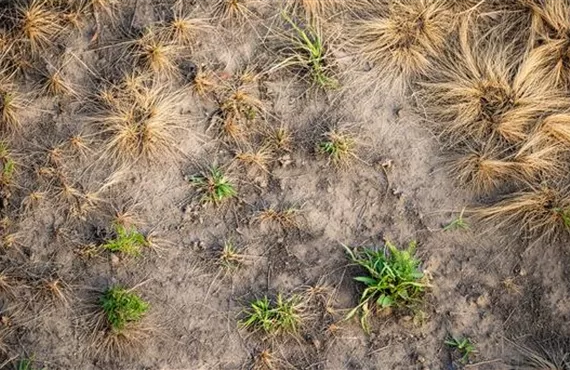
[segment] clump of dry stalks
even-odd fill
[[[528,45],[526,49],[509,42],[511,28],[494,26],[487,29],[476,22],[478,17],[467,17],[460,22],[456,37],[446,53],[440,53],[430,75],[418,82],[416,95],[419,107],[436,130],[444,147],[452,151],[450,171],[462,186],[467,187],[491,203],[477,209],[478,217],[496,226],[506,225],[518,227],[526,233],[542,237],[558,236],[562,230],[570,230],[570,205],[566,189],[570,143],[570,102],[568,98],[570,71],[566,58],[570,55],[570,20],[563,14],[570,14],[570,4],[566,1],[547,0],[543,1],[518,0],[512,5],[500,5],[505,12],[522,9],[526,12]]]

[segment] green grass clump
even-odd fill
[[[469,361],[469,357],[476,351],[475,347],[468,338],[456,338],[452,337],[444,342],[445,344],[452,348],[457,350],[462,356],[460,360],[463,364]]]
[[[120,224],[115,224],[115,237],[107,241],[102,247],[112,252],[118,252],[130,256],[140,256],[143,248],[149,245],[148,241],[145,236],[133,227],[129,228]]]
[[[276,68],[297,66],[308,70],[314,84],[319,87],[327,89],[333,89],[338,88],[339,84],[337,80],[331,76],[331,70],[327,63],[327,51],[320,31],[315,27],[308,25],[302,28],[297,24],[284,12],[283,17],[288,24],[293,28],[294,34],[287,37],[292,46],[286,50],[290,54],[285,60],[278,64]]]
[[[225,200],[237,196],[237,191],[230,181],[218,167],[212,166],[208,173],[204,173],[193,176],[189,178],[190,183],[194,185],[203,196],[201,201],[208,203],[218,204]]]
[[[267,296],[265,296],[250,303],[248,308],[244,312],[245,318],[240,321],[240,325],[245,328],[252,330],[261,330],[268,334],[274,335],[283,333],[296,334],[303,321],[302,311],[303,303],[301,297],[294,295],[289,298],[285,298],[279,293],[276,299],[273,303]]]
[[[424,292],[428,286],[423,273],[420,269],[420,261],[414,257],[416,246],[416,241],[411,242],[406,250],[400,250],[387,240],[384,249],[376,249],[366,248],[361,251],[354,251],[344,246],[351,260],[366,271],[365,275],[353,278],[357,281],[363,283],[367,288],[362,292],[358,306],[349,312],[347,319],[353,317],[356,313],[361,312],[361,323],[364,329],[368,331],[368,318],[371,312],[376,309],[393,308],[414,308],[416,304],[420,302]]]
[[[14,368],[17,370],[45,370],[48,368],[46,367],[35,367],[34,364],[35,362],[34,357],[30,357],[32,358],[22,358],[17,361]]]
[[[469,225],[463,216],[465,211],[465,207],[456,219],[453,220],[449,223],[443,227],[443,231],[450,231],[462,229],[468,229]]]
[[[140,321],[148,310],[150,305],[140,298],[136,293],[118,286],[114,286],[107,289],[101,298],[100,303],[106,316],[109,325],[113,331],[120,332],[130,323],[135,323]]]

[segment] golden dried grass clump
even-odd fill
[[[531,146],[527,145],[517,152],[496,147],[486,147],[480,150],[470,150],[458,156],[452,161],[451,172],[454,173],[459,183],[470,188],[477,194],[486,195],[502,189],[524,186],[529,183],[533,183],[542,179],[551,178],[557,179],[564,174],[565,169],[563,165],[563,149],[560,145],[542,146]]]
[[[495,204],[478,209],[477,216],[479,219],[499,227],[505,226],[519,229],[530,236],[543,237],[548,238],[557,236],[570,229],[570,198],[567,191],[546,187],[542,187],[525,191],[517,192],[508,195]]]
[[[475,47],[466,38],[461,41],[462,47],[457,56],[449,60],[442,61],[440,71],[427,81],[421,84],[421,91],[419,95],[429,120],[440,125],[442,133],[452,145],[467,141],[482,143],[498,141],[510,144],[519,144],[525,141],[538,120],[545,114],[568,105],[562,93],[546,81],[536,78],[527,59],[517,68],[511,50],[505,47]]]
[[[29,104],[29,103],[24,94],[19,91],[14,83],[8,78],[2,78],[0,81],[0,130],[9,132],[17,130],[21,125],[21,113]]]
[[[257,76],[247,72],[238,78],[235,85],[226,87],[219,105],[219,113],[214,119],[214,123],[218,126],[221,136],[228,138],[236,142],[240,142],[245,141],[250,133],[251,124],[255,122],[259,114],[264,111],[264,104],[256,95],[253,88]]]
[[[398,0],[390,3],[387,15],[381,17],[369,19],[363,19],[356,22],[349,35],[349,43],[352,47],[360,52],[365,59],[376,63],[383,79],[391,82],[400,79],[405,83],[426,73],[432,65],[432,58],[439,56],[444,52],[446,40],[453,28],[454,19],[447,3],[441,0]]]
[[[121,83],[101,92],[99,98],[101,102],[100,113],[93,119],[103,126],[103,133],[109,138],[105,149],[104,156],[120,163],[142,160],[152,161],[170,158],[176,154],[176,140],[174,133],[180,126],[182,121],[178,105],[182,98],[182,93],[178,91],[170,91],[165,86],[153,84],[149,86],[143,82],[148,80],[146,76],[136,75],[127,75]]]
[[[21,42],[33,53],[40,53],[53,47],[55,40],[63,30],[60,14],[50,6],[47,0],[32,0],[26,3],[18,3],[14,8],[15,31],[16,39]]]
[[[197,42],[200,35],[212,28],[207,19],[193,17],[189,15],[181,14],[175,14],[171,20],[161,25],[159,29],[159,34],[166,40],[182,46],[193,47]]]
[[[176,75],[178,71],[177,61],[182,56],[180,47],[164,37],[159,32],[149,29],[135,42],[134,54],[138,61],[145,70],[149,71],[161,76],[172,77]]]

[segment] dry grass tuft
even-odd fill
[[[262,147],[256,150],[244,151],[239,152],[235,155],[235,159],[249,168],[255,168],[260,170],[266,173],[269,173],[268,167],[273,157],[273,153],[268,147]]]
[[[181,50],[179,46],[168,40],[160,36],[160,33],[148,29],[143,36],[135,43],[134,55],[145,70],[150,71],[156,74],[170,77],[175,76],[178,70],[177,61],[181,56]]]
[[[18,39],[24,42],[33,53],[39,53],[53,47],[54,40],[62,32],[63,28],[60,22],[61,18],[60,14],[48,6],[48,0],[32,0],[27,3],[18,3],[15,7],[16,30]]]
[[[476,215],[479,219],[492,225],[499,227],[503,226],[518,227],[522,231],[530,235],[540,237],[554,237],[570,228],[570,199],[567,194],[567,192],[546,187],[514,193],[506,196],[500,201],[490,206],[482,207],[477,210]]]
[[[212,28],[207,19],[198,18],[194,18],[188,15],[175,14],[172,20],[165,24],[160,29],[160,34],[164,35],[164,39],[168,40],[182,46],[193,47],[196,43],[199,36]]]
[[[259,113],[264,110],[264,106],[263,102],[253,95],[249,90],[247,86],[241,86],[235,89],[230,89],[228,95],[220,104],[219,115],[215,116],[213,124],[217,125],[222,136],[229,138],[236,142],[242,142],[246,140],[250,132],[248,128],[256,119]]]
[[[498,189],[510,180],[518,180],[517,164],[510,159],[502,158],[500,154],[495,151],[490,150],[481,152],[475,151],[470,152],[461,156],[454,161],[450,171],[455,174],[460,184],[468,186],[478,194],[487,194]]]
[[[386,16],[370,19],[359,20],[352,28],[349,35],[349,44],[355,49],[359,51],[364,58],[377,64],[382,79],[387,82],[392,83],[399,79],[406,83],[415,78],[426,73],[432,65],[431,59],[444,53],[447,38],[453,27],[453,17],[445,1],[439,0],[399,0],[391,2]]]
[[[502,142],[508,145],[519,144],[525,141],[538,120],[544,115],[567,105],[561,92],[552,88],[548,82],[537,77],[532,68],[532,61],[526,60],[515,70],[512,51],[505,47],[481,47],[469,40],[465,24],[461,38],[461,52],[453,58],[442,61],[440,71],[432,76],[429,81],[421,84],[422,89],[419,96],[429,120],[438,124],[444,137],[452,145],[468,141],[477,143]]]
[[[16,85],[6,80],[0,82],[0,129],[10,132],[18,129],[21,125],[20,114],[29,104],[29,103],[25,96],[16,89]]]
[[[262,210],[255,215],[254,221],[261,223],[266,223],[279,226],[284,229],[299,228],[300,226],[300,222],[299,218],[300,214],[300,209],[293,206],[288,206],[290,207],[280,208],[270,207]]]
[[[182,98],[182,93],[169,91],[164,87],[146,86],[139,80],[132,80],[126,79],[122,86],[116,86],[102,95],[102,106],[98,115],[93,119],[104,127],[103,132],[108,139],[103,156],[112,160],[117,163],[134,162],[143,159],[149,161],[155,161],[159,159],[169,159],[176,155],[176,139],[173,132],[180,128],[181,118],[178,105]]]
[[[219,19],[222,22],[234,22],[238,24],[242,24],[252,17],[253,13],[249,8],[252,2],[251,0],[217,0],[214,6],[214,17]]]
[[[193,90],[199,97],[204,99],[208,97],[211,93],[216,91],[219,87],[219,83],[217,78],[213,72],[209,70],[206,70],[202,67],[200,67],[193,80],[192,83]]]
[[[71,84],[67,82],[61,71],[55,70],[56,71],[47,72],[43,77],[43,91],[48,94],[52,96],[69,96],[67,95],[77,96],[77,93]]]

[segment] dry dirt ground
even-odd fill
[[[103,199],[82,218],[68,216],[60,199],[51,195],[27,213],[20,206],[27,193],[43,187],[32,174],[47,163],[47,151],[77,132],[95,136],[92,146],[101,145],[90,122],[92,97],[105,81],[114,81],[133,67],[125,48],[138,30],[172,16],[173,1],[121,1],[112,19],[102,13],[98,38],[92,41],[96,23],[91,19],[83,30],[60,37],[61,46],[44,57],[43,64],[60,64],[62,72],[78,92],[77,96],[56,98],[36,94],[38,78],[33,73],[20,80],[20,89],[32,97],[21,132],[7,138],[21,168],[16,186],[1,213],[12,221],[3,231],[17,236],[11,247],[2,249],[1,267],[20,283],[11,294],[5,290],[0,297],[5,349],[0,362],[10,369],[15,358],[33,358],[35,368],[70,369],[250,369],[261,352],[269,348],[277,359],[276,368],[319,369],[450,369],[462,367],[444,341],[451,335],[469,337],[478,349],[467,369],[517,369],[518,346],[566,349],[570,335],[570,251],[564,243],[529,244],[513,230],[495,232],[471,222],[469,229],[442,231],[472,201],[472,195],[454,185],[443,164],[446,159],[437,140],[403,94],[374,85],[375,71],[354,61],[354,57],[333,48],[341,88],[329,91],[317,90],[289,69],[264,74],[254,82],[254,90],[266,108],[259,118],[263,127],[291,129],[294,136],[292,152],[277,154],[268,171],[248,171],[233,160],[234,147],[210,125],[217,108],[215,100],[197,97],[183,77],[169,83],[185,97],[175,106],[183,120],[176,135],[177,149],[174,157],[149,166],[141,163],[121,169],[100,157],[96,148],[84,156],[65,157],[65,167],[76,186],[93,192],[110,178],[115,181],[99,193]],[[352,280],[359,270],[350,264],[342,245],[380,245],[386,238],[402,246],[417,239],[419,256],[432,280],[421,321],[398,311],[373,317],[371,334],[364,333],[357,320],[342,321],[346,312],[357,304],[360,286]],[[191,76],[199,66],[228,81],[247,70],[261,73],[270,69],[273,57],[269,28],[281,25],[278,5],[254,1],[247,21],[218,23],[211,0],[183,1],[183,8],[211,23],[192,50],[181,55],[183,76]],[[94,294],[115,282],[135,287],[151,306],[146,323],[154,329],[134,356],[106,358],[93,347],[89,317]],[[237,327],[243,306],[253,298],[283,292],[298,292],[319,284],[329,288],[299,337],[266,340]],[[135,213],[143,231],[157,236],[160,249],[145,252],[140,259],[118,258],[108,253],[87,253],[108,231],[113,209]],[[212,163],[220,164],[238,188],[238,198],[218,207],[201,205],[194,189],[186,179]],[[340,170],[315,152],[315,144],[332,124],[347,128],[357,136],[358,158]],[[302,209],[298,229],[283,230],[253,222],[256,212],[266,206],[292,205]],[[216,263],[216,254],[229,238],[247,255],[244,267],[227,274]],[[37,284],[50,275],[65,281],[66,305],[37,294]],[[326,29],[333,41],[340,33],[334,21]]]

